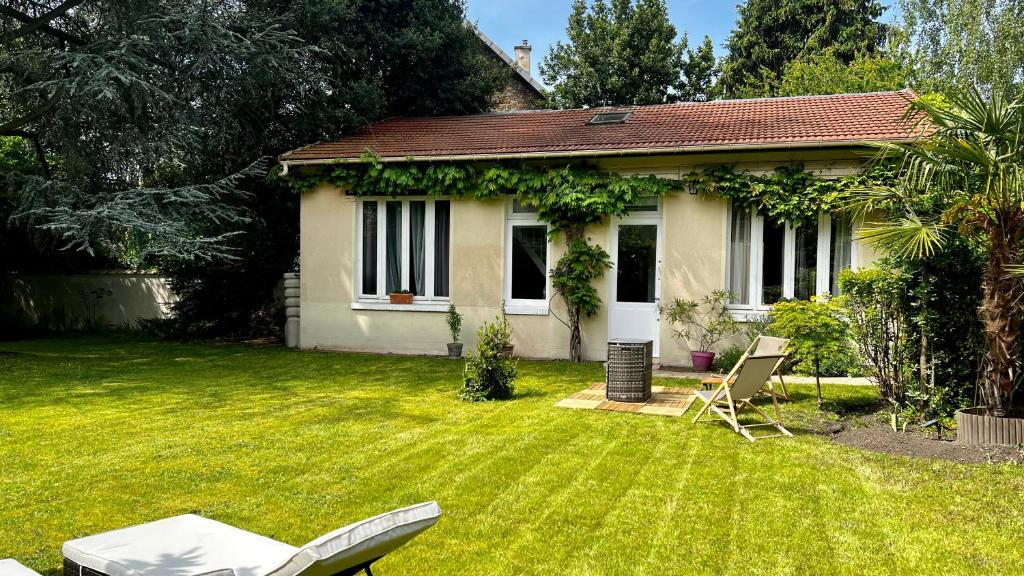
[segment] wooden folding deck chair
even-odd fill
[[[773,371],[773,375],[778,376],[780,388],[776,389],[773,382],[769,380],[767,388],[775,391],[778,398],[789,400],[788,393],[781,371],[781,367],[785,358],[786,350],[790,342],[789,339],[767,336],[758,334],[741,357],[741,360],[751,355],[765,356],[770,355],[783,355]],[[725,378],[720,375],[714,375],[701,381],[704,385],[717,386]]]
[[[772,374],[786,356],[780,354],[768,355],[755,355],[743,356],[718,387],[712,390],[698,391],[695,396],[703,401],[704,405],[693,420],[696,424],[704,415],[714,414],[729,424],[736,431],[752,442],[759,438],[778,436],[793,436],[790,432],[784,428],[782,415],[775,392],[771,387],[766,388],[772,400],[777,420],[772,419],[769,415],[752,403],[751,399],[766,387]],[[748,408],[765,419],[767,423],[741,425],[738,420],[738,415],[744,410]],[[748,429],[761,426],[772,426],[781,433],[755,437]]]

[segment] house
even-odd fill
[[[552,294],[549,270],[562,253],[561,243],[548,241],[546,224],[512,199],[385,198],[355,197],[329,184],[321,184],[301,194],[301,347],[411,354],[442,354],[449,339],[443,312],[452,301],[465,316],[464,340],[472,347],[475,327],[505,311],[513,327],[516,354],[523,357],[567,358],[569,337]],[[364,162],[369,150],[383,163],[422,163],[514,161],[564,165],[572,161],[623,174],[652,174],[674,179],[718,164],[757,174],[798,163],[823,180],[856,173],[867,159],[869,141],[911,141],[916,134],[903,119],[913,92],[900,92],[723,101],[614,108],[494,113],[458,117],[389,119],[338,141],[315,144],[281,156],[285,171],[302,172],[312,166]],[[604,359],[608,338],[641,336],[655,341],[655,354],[664,365],[689,365],[688,349],[671,338],[671,329],[659,316],[659,304],[677,298],[695,299],[723,287],[736,294],[729,308],[740,319],[764,312],[773,301],[834,291],[840,269],[869,265],[876,257],[871,249],[853,239],[856,226],[841,215],[821,214],[815,227],[775,226],[758,214],[732,209],[729,202],[688,190],[637,206],[628,215],[586,229],[587,237],[607,250],[615,264],[597,288],[604,303],[598,316],[583,322],[583,354],[586,359]],[[391,305],[387,293],[402,287],[417,293],[412,305]]]
[[[514,47],[515,58],[511,57],[503,50],[477,26],[467,20],[466,25],[474,32],[484,47],[487,55],[500,65],[509,67],[511,71],[507,84],[493,96],[491,108],[494,111],[510,111],[540,108],[546,99],[544,87],[531,75],[531,56],[532,48],[527,40]]]

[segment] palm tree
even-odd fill
[[[1021,366],[1019,355],[1023,307],[1022,240],[1024,236],[1024,110],[1020,101],[1008,102],[998,95],[986,97],[975,91],[938,104],[919,99],[913,102],[908,117],[915,120],[926,137],[908,144],[881,143],[879,158],[896,162],[898,176],[894,186],[876,186],[855,193],[854,210],[861,216],[883,213],[884,221],[866,228],[859,237],[902,256],[926,258],[938,250],[954,234],[965,234],[985,246],[988,261],[983,283],[983,302],[979,310],[987,346],[982,398],[991,416],[1008,417]]]

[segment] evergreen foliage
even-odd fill
[[[494,322],[484,322],[477,331],[477,349],[468,351],[463,378],[464,387],[459,394],[460,399],[468,401],[476,401],[506,399],[513,397],[517,370],[516,361],[507,356],[507,349],[511,344],[511,327],[504,317],[498,316]]]
[[[709,97],[715,64],[710,37],[695,51],[689,50],[686,34],[677,40],[677,30],[670,21],[664,0],[596,0],[588,7],[586,0],[574,0],[567,28],[568,43],[556,42],[540,67],[541,75],[553,88],[552,102],[558,107],[571,108],[579,107],[654,104],[684,100],[703,100]]]
[[[873,54],[885,41],[885,26],[878,21],[885,10],[879,0],[748,0],[738,6],[738,20],[725,45],[727,52],[721,66],[720,89],[726,98],[774,96],[778,94],[780,80],[789,63],[830,49],[843,64],[853,61],[857,54]]]
[[[512,73],[491,62],[474,33],[466,27],[461,0],[384,1],[340,0],[193,2],[170,0],[14,1],[0,9],[0,135],[18,135],[33,146],[36,171],[16,179],[1,178],[0,186],[19,215],[13,246],[24,246],[18,234],[47,234],[39,246],[90,251],[129,267],[157,266],[170,273],[182,299],[177,306],[178,324],[191,333],[202,326],[217,334],[243,334],[251,324],[268,325],[274,285],[296,263],[298,202],[281,181],[264,179],[266,163],[252,163],[314,141],[334,138],[386,116],[472,113],[486,109],[494,90]]]

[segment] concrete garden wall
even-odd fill
[[[0,318],[5,332],[34,327],[53,329],[81,329],[93,326],[122,326],[134,324],[138,319],[165,318],[169,313],[169,306],[177,300],[166,280],[158,275],[116,272],[67,275],[25,275],[0,278]]]

